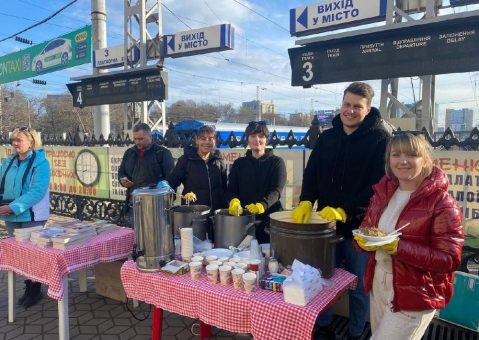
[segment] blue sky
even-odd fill
[[[287,49],[293,47],[296,39],[289,35],[289,9],[310,4],[318,1],[252,0],[163,0],[164,5],[174,13],[176,17],[163,6],[163,33],[167,34],[224,23],[231,23],[236,29],[235,50],[166,60],[165,65],[169,75],[169,97],[167,104],[182,99],[224,104],[231,103],[236,107],[243,101],[256,99],[256,87],[261,86],[261,99],[274,102],[282,113],[307,112],[311,110],[336,108],[340,103],[345,83],[317,85],[309,90],[290,86],[291,73]],[[48,16],[71,1],[69,0],[3,0],[0,10],[0,39],[17,32]],[[478,96],[476,86],[479,81],[479,72],[436,76],[436,95],[441,120],[446,108],[474,108],[476,113],[475,124],[479,123]],[[48,22],[20,35],[39,43],[69,32],[90,23],[91,0],[80,0]],[[91,74],[91,64],[78,67],[47,74],[41,77],[49,83],[45,86],[32,84],[30,80],[21,80],[21,89],[29,94],[37,96],[62,93],[66,91],[65,83],[69,82],[71,77]],[[106,0],[108,33],[108,46],[123,44],[123,0]],[[399,100],[408,103],[419,96],[419,79],[402,78],[400,82]],[[0,55],[8,54],[28,46],[10,39],[0,43]],[[377,93],[374,104],[379,105],[380,81],[370,81]],[[471,5],[466,7],[456,8],[456,12],[479,9],[479,5]],[[443,10],[441,14],[450,13],[450,10]]]

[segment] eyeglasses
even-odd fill
[[[267,124],[267,122],[263,120],[259,121],[250,121],[248,124],[248,126],[255,126],[259,125],[266,126]]]
[[[32,128],[26,127],[22,127],[18,128],[15,128],[12,133],[13,134],[15,134],[19,132],[25,132],[29,135],[31,140],[34,140],[32,133],[34,130]]]

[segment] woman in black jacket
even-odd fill
[[[278,211],[282,210],[280,199],[286,180],[286,167],[283,159],[273,154],[273,150],[267,150],[266,146],[269,136],[269,132],[265,123],[261,121],[259,122],[250,122],[245,130],[245,134],[250,148],[244,157],[238,158],[233,164],[229,175],[228,192],[230,201],[229,206],[229,213],[232,215],[241,214],[243,210],[242,204],[249,213],[256,215],[256,220],[261,220],[260,224],[256,226],[255,235],[259,243],[269,243],[269,235],[265,233],[264,229],[269,223],[269,214]]]
[[[183,193],[182,204],[186,203],[184,196],[189,197],[193,192],[197,200],[190,200],[190,204],[205,205],[211,207],[211,212],[227,207],[226,195],[227,177],[226,167],[219,150],[215,149],[216,141],[214,128],[210,126],[204,126],[200,128],[196,137],[196,147],[190,147],[185,149],[185,153],[178,160],[175,167],[172,172],[167,178],[170,185],[175,191],[180,184],[184,185]]]

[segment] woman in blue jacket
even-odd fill
[[[14,130],[11,136],[12,154],[2,162],[0,169],[0,217],[5,223],[9,236],[13,236],[15,228],[26,228],[44,225],[49,217],[49,197],[50,167],[45,155],[39,135],[34,129],[25,127]],[[26,280],[25,294],[17,301],[27,308],[37,303],[42,297],[40,283]]]

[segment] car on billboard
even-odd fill
[[[66,65],[68,61],[72,58],[72,44],[70,39],[61,38],[57,38],[49,42],[41,52],[33,58],[32,65],[32,71],[41,72],[43,69],[58,65]]]

